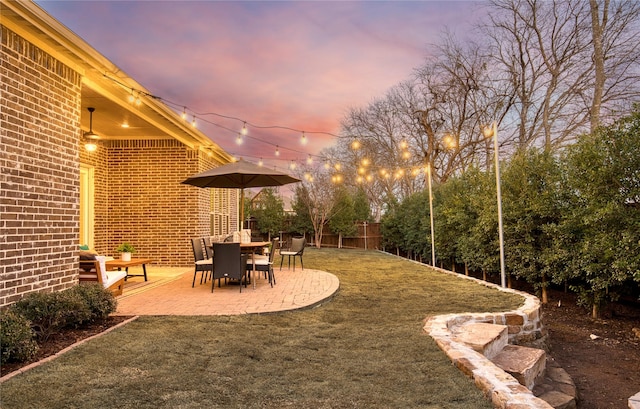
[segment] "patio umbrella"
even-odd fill
[[[232,188],[241,189],[241,229],[244,222],[244,188],[263,187],[280,186],[292,183],[299,182],[300,180],[289,175],[275,170],[253,164],[242,159],[238,160],[240,161],[223,165],[192,176],[183,181],[182,183],[203,188]]]

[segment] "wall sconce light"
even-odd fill
[[[90,131],[84,134],[85,142],[85,149],[90,152],[93,152],[97,150],[97,144],[93,141],[100,138],[99,136],[93,132],[92,127],[92,115],[96,108],[90,107],[87,108],[90,113]]]

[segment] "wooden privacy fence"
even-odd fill
[[[342,247],[344,248],[377,250],[382,248],[382,236],[380,232],[380,223],[357,223],[357,235],[342,238]],[[321,245],[323,247],[338,247],[339,237],[337,234],[325,233],[324,232]],[[287,232],[281,232],[277,235],[279,236],[281,245],[285,246],[289,243],[291,238],[300,235]],[[258,232],[255,220],[252,220],[249,225],[252,230],[252,236],[261,240],[267,240],[267,236]],[[308,234],[306,237],[308,246],[314,245],[314,236]],[[329,229],[325,226],[325,232]]]
[[[373,249],[382,249],[382,236],[380,232],[380,223],[358,223],[356,236],[342,237],[342,248]],[[336,234],[324,234],[322,240],[321,247],[338,247],[339,241],[339,236]]]

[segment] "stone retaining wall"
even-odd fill
[[[484,356],[464,344],[454,341],[452,330],[461,325],[469,323],[487,323],[505,325],[509,328],[509,344],[530,345],[540,342],[546,338],[546,332],[541,324],[540,303],[537,297],[523,292],[505,288],[470,277],[445,270],[435,268],[440,272],[448,274],[455,274],[458,278],[473,280],[479,284],[498,289],[505,292],[515,293],[523,297],[524,301],[523,305],[516,310],[499,313],[451,314],[432,317],[427,320],[423,330],[432,337],[453,363],[458,368],[465,374],[473,379],[476,385],[491,401],[496,408],[504,409],[525,408],[534,408],[547,409],[552,408],[548,403],[534,396],[530,390],[520,384],[515,378],[499,368]]]

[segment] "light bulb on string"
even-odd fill
[[[302,145],[306,145],[307,141],[307,140],[304,130],[302,133],[301,139],[301,143]]]
[[[135,102],[135,98],[133,94],[133,89],[131,89],[130,96],[129,94],[128,99],[129,103],[133,104]]]
[[[241,130],[241,134],[243,135],[247,135],[248,134],[248,130],[246,126],[246,121],[245,123],[244,121],[243,126]]]
[[[258,166],[263,166],[263,160],[261,157],[258,162]]]
[[[289,166],[291,170],[295,170],[296,166],[296,165],[295,161],[291,161],[290,166]]]
[[[275,156],[280,156],[279,146],[277,145],[276,144]]]
[[[313,159],[311,155],[309,153],[309,155],[306,161],[307,163],[307,164],[311,165],[313,163]]]
[[[183,107],[183,111],[181,115],[182,119],[186,121],[187,118],[186,107]]]
[[[196,121],[196,117],[194,114],[193,119],[191,124],[193,128],[196,128],[197,124]]]
[[[237,145],[241,145],[243,142],[243,141],[241,133],[238,133],[236,140]]]
[[[358,150],[360,147],[361,146],[359,141],[358,140],[354,140],[351,144],[351,148],[354,150]]]

